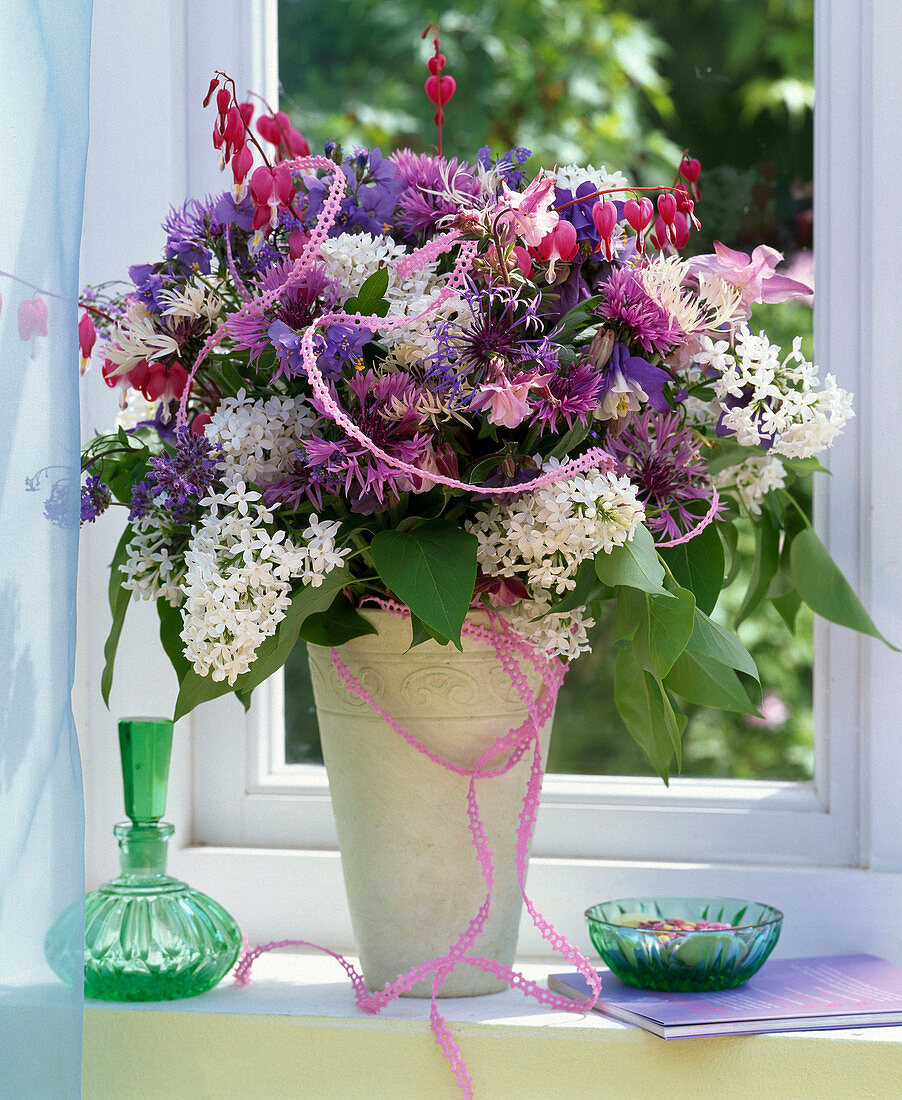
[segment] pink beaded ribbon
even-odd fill
[[[561,1010],[582,1012],[594,1005],[602,987],[599,976],[588,960],[544,919],[527,896],[525,885],[529,847],[535,823],[543,772],[539,731],[552,714],[565,669],[561,661],[547,658],[516,635],[500,616],[488,609],[489,626],[464,622],[463,635],[490,643],[528,711],[525,722],[501,736],[486,749],[475,768],[469,769],[450,763],[424,745],[379,706],[341,660],[336,650],[332,649],[332,664],[350,692],[366,702],[405,741],[440,767],[468,778],[467,811],[471,837],[486,886],[486,896],[467,928],[444,956],[422,962],[376,993],[369,990],[359,972],[341,955],[303,940],[280,940],[242,953],[234,978],[243,984],[249,981],[252,963],[261,953],[281,946],[303,946],[325,951],[341,964],[351,980],[357,1004],[364,1012],[375,1013],[422,981],[432,978],[430,1018],[432,1029],[465,1097],[472,1098],[472,1082],[459,1046],[438,1008],[437,996],[446,977],[458,963],[480,967],[541,1003]],[[494,960],[467,954],[483,929],[490,911],[494,878],[493,857],[480,816],[475,782],[505,774],[531,751],[532,759],[517,832],[516,857],[518,880],[525,907],[543,938],[584,976],[593,992],[592,1001],[586,1005],[551,993],[518,972]],[[527,662],[539,673],[546,689],[537,701],[523,670]],[[409,617],[409,611],[390,601],[375,601],[389,614]]]

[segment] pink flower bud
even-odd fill
[[[429,58],[427,62],[427,66],[430,74],[437,76],[445,66],[446,62],[446,57],[440,53]]]
[[[609,201],[595,203],[592,208],[592,215],[594,224],[604,246],[607,260],[611,260],[613,255],[612,240],[612,235],[617,222],[617,210],[615,204]]]
[[[24,299],[20,302],[18,310],[18,327],[21,340],[28,341],[34,338],[47,336],[47,307],[45,302],[37,296],[33,299]]]
[[[592,208],[592,215],[595,226],[600,236],[604,239],[610,239],[617,221],[617,210],[615,204],[609,201],[595,203]]]
[[[229,110],[231,99],[231,94],[227,89],[223,88],[217,92],[216,100],[217,102],[217,109],[220,117],[224,119]]]
[[[293,127],[288,127],[288,147],[293,157],[304,156],[308,156],[310,152],[309,144],[301,133]]]
[[[668,246],[668,239],[667,228],[662,218],[656,219],[651,235],[651,239],[656,248],[663,251]]]
[[[688,218],[679,216],[670,228],[670,237],[672,242],[677,249],[682,249],[688,244],[690,237],[690,232]]]
[[[219,79],[214,76],[211,80],[206,94],[203,100],[203,107],[207,108],[210,102],[214,91],[219,85]]]

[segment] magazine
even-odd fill
[[[873,955],[855,955],[769,960],[746,984],[732,989],[700,993],[650,991],[627,986],[607,970],[599,970],[603,989],[595,1010],[620,1021],[638,1026],[663,1038],[876,1026],[902,1024],[902,968]],[[576,972],[549,974],[548,985],[553,991],[578,999],[591,1000],[591,991],[584,977]]]

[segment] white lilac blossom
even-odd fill
[[[628,478],[597,470],[565,478],[511,502],[491,505],[465,526],[478,539],[477,562],[484,575],[502,577],[518,578],[543,608],[539,612],[529,605],[517,613],[518,629],[537,642],[541,638],[545,652],[568,653],[573,643],[570,615],[533,629],[528,623],[551,606],[552,597],[560,598],[575,587],[579,564],[601,552],[608,553],[632,538],[637,525],[644,519],[644,510]],[[555,459],[548,459],[542,470],[555,470],[561,464]],[[548,637],[559,639],[553,646]]]
[[[821,389],[817,369],[800,351],[801,338],[794,339],[792,350],[781,359],[781,350],[763,334],[755,335],[748,329],[741,329],[733,352],[725,341],[702,340],[696,362],[710,367],[714,373],[712,387],[723,409],[718,430],[721,434],[734,433],[742,446],[761,445],[777,454],[790,458],[804,458],[820,453],[830,445],[852,415],[851,395],[837,386],[834,377],[828,374]]]
[[[227,680],[231,684],[252,665],[261,642],[274,634],[290,603],[292,579],[308,587],[319,587],[330,570],[341,566],[350,549],[337,549],[335,541],[339,527],[338,521],[322,521],[312,514],[302,537],[307,541],[297,544],[281,529],[270,531],[274,521],[257,491],[249,490],[244,482],[236,479],[220,493],[213,493],[201,502],[207,510],[202,521],[193,532],[185,556],[186,572],[181,585],[185,595],[181,636],[185,655],[199,675],[209,675],[214,681]]]
[[[624,194],[604,196],[614,198],[624,198],[630,185],[625,176],[618,171],[610,171],[603,165],[597,168],[590,164],[583,166],[576,164],[567,164],[555,170],[556,183],[558,188],[575,193],[577,188],[583,182],[592,182],[598,190],[609,191],[623,191]]]
[[[180,586],[186,572],[184,557],[174,549],[184,540],[177,537],[165,519],[163,509],[155,509],[146,516],[134,522],[133,529],[134,533],[129,543],[126,561],[119,567],[125,578],[121,583],[123,588],[131,591],[135,600],[164,599],[171,607],[179,608],[184,600],[184,593]]]
[[[301,441],[309,435],[316,416],[301,399],[273,396],[264,401],[250,399],[242,388],[235,396],[224,399],[205,428],[205,437],[222,451],[221,467],[228,474],[252,482],[272,480],[282,471],[291,466]]]
[[[725,468],[713,477],[713,482],[719,491],[733,493],[749,513],[755,515],[760,515],[764,498],[767,493],[785,486],[785,469],[779,459],[770,454],[760,455],[755,454],[750,456],[737,465]]]

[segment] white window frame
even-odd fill
[[[902,901],[902,836],[896,813],[902,758],[896,746],[901,658],[878,643],[818,622],[815,637],[816,778],[809,784],[675,779],[668,790],[655,781],[626,777],[547,777],[535,840],[530,889],[538,907],[564,932],[582,943],[581,908],[600,897],[640,893],[730,893],[770,900],[789,915],[781,949],[810,955],[812,927],[820,950],[843,949],[854,941],[899,956],[885,915]],[[902,166],[895,122],[902,103],[902,14],[891,0],[820,0],[816,6],[815,228],[818,281],[815,334],[819,363],[855,393],[856,417],[829,457],[834,477],[819,489],[818,527],[836,559],[889,638],[902,640],[902,582],[895,564],[901,525],[897,500],[902,390],[897,381],[892,327],[902,290],[893,237],[894,197]],[[178,828],[171,862],[175,871],[230,905],[253,940],[298,936],[345,949],[351,945],[325,776],[316,766],[286,766],[280,757],[282,700],[280,679],[272,679],[246,717],[233,698],[210,702],[179,724],[168,813]],[[115,139],[102,91],[93,106],[83,271],[94,282],[138,259],[136,237],[159,249],[159,218],[171,200],[215,187],[207,138],[211,122],[196,105],[211,70],[229,65],[243,87],[263,88],[272,102],[276,87],[275,0],[217,4],[215,21],[201,5],[171,4],[167,20],[146,0],[153,36],[136,47],[129,92],[146,119],[149,104],[165,100],[165,118],[151,117],[150,131],[170,157],[145,186],[141,211],[104,192],[117,165],[101,161],[104,138]],[[75,701],[85,755],[89,883],[108,877],[116,854],[109,830],[121,803],[112,721],[95,697],[106,626],[104,569],[116,539],[110,523],[85,534],[80,581],[79,689]],[[155,617],[147,608],[134,608],[123,637],[111,712],[167,712],[174,683],[154,637]],[[127,16],[110,0],[97,0],[93,87],[104,88],[104,43],[122,35]],[[100,245],[91,233],[110,216],[110,204],[121,225],[136,229],[127,239]],[[87,428],[109,421],[109,401],[97,386],[87,392]],[[526,928],[520,949],[540,955],[546,947]],[[168,52],[173,66],[168,89],[155,58]],[[855,916],[855,921],[835,920],[837,911]]]

